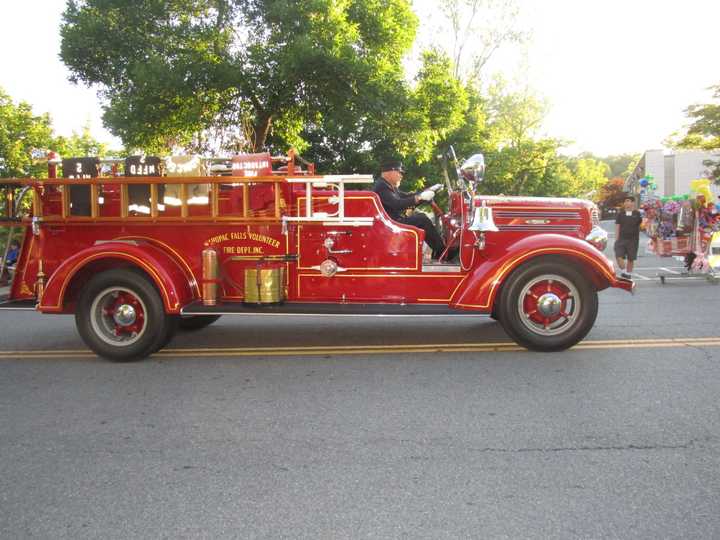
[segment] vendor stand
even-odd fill
[[[687,195],[661,198],[649,198],[643,203],[645,232],[649,235],[648,250],[662,257],[674,257],[683,261],[686,266],[682,273],[657,272],[662,284],[668,279],[705,279],[715,283],[720,279],[720,233],[720,214],[714,204],[705,202],[712,199],[708,180],[696,180],[691,185],[695,196]]]

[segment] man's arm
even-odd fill
[[[390,186],[384,183],[380,183],[375,190],[379,196],[384,207],[394,211],[400,211],[416,205],[418,201],[415,194],[411,194],[393,191]]]
[[[616,242],[619,238],[620,230],[620,220],[621,216],[618,212],[615,223],[615,238]]]

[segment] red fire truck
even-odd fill
[[[391,220],[370,186],[370,175],[317,175],[313,166],[292,153],[279,159],[268,154],[241,155],[225,160],[183,156],[164,159],[136,156],[123,160],[65,159],[49,154],[49,179],[3,180],[4,210],[3,225],[20,229],[22,246],[8,293],[1,300],[3,309],[33,309],[43,313],[74,314],[79,334],[90,349],[104,358],[121,362],[143,358],[166,346],[178,329],[201,328],[228,314],[255,317],[306,315],[341,316],[455,316],[487,314],[499,321],[515,342],[535,351],[563,350],[579,342],[592,329],[598,310],[598,292],[610,286],[632,291],[634,282],[616,277],[612,263],[602,254],[607,237],[599,225],[597,208],[591,202],[573,199],[484,196],[476,193],[485,166],[481,155],[475,155],[445,175],[448,209],[433,207],[447,245],[460,251],[455,261],[432,261],[423,256],[423,230]]]

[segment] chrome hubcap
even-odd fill
[[[537,309],[539,313],[545,317],[553,317],[559,314],[562,306],[562,301],[559,296],[553,293],[545,293],[537,300]]]
[[[123,304],[118,306],[113,314],[113,318],[117,325],[122,326],[129,326],[134,324],[137,318],[135,310],[133,306],[127,304]]]

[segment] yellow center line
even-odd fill
[[[154,354],[157,358],[179,357],[268,356],[344,355],[408,353],[479,352],[521,352],[527,350],[513,342],[501,341],[491,342],[426,344],[374,345],[255,347],[232,347],[186,348],[164,349]],[[697,338],[680,338],[583,341],[570,350],[662,348],[701,347],[720,347],[720,337],[699,337]],[[84,358],[96,356],[91,351],[84,349],[62,349],[60,350],[22,350],[0,351],[0,359],[21,358],[65,358],[71,356]]]

